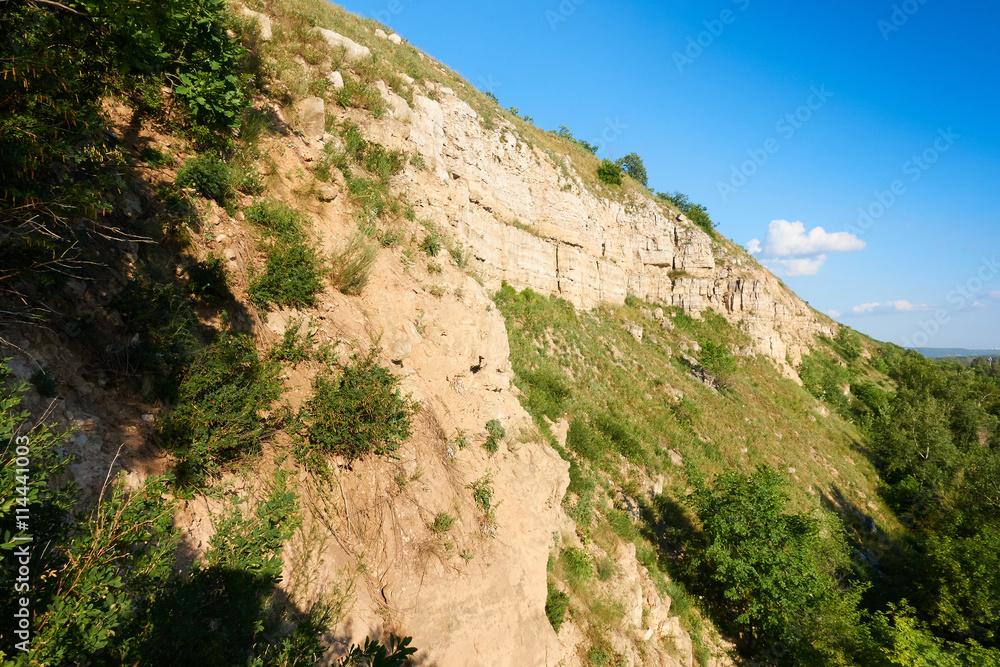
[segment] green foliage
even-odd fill
[[[569,598],[567,594],[555,588],[553,584],[549,581],[547,591],[547,595],[545,609],[546,616],[554,630],[558,633],[564,621],[569,605]]]
[[[672,204],[691,221],[711,236],[714,237],[715,233],[714,229],[716,225],[711,219],[705,207],[690,201],[687,195],[679,192],[675,192],[671,194],[658,192],[657,197],[662,200]]]
[[[58,383],[47,369],[38,369],[31,376],[30,381],[41,397],[52,398],[57,395],[58,387]]]
[[[294,364],[307,360],[311,357],[314,338],[314,331],[310,330],[307,323],[305,332],[301,333],[304,322],[303,318],[291,318],[287,324],[280,343],[271,350],[270,356],[271,360],[288,362]]]
[[[588,151],[592,154],[596,154],[599,147],[584,140],[577,139],[565,125],[561,125],[557,133],[560,137],[576,144]]]
[[[192,188],[202,196],[214,200],[221,206],[226,207],[230,205],[234,196],[234,174],[231,167],[214,155],[206,154],[186,160],[183,166],[177,173],[176,182],[178,186]]]
[[[483,445],[484,449],[491,455],[496,454],[499,450],[499,445],[506,436],[506,430],[498,419],[490,419],[486,425],[487,437]]]
[[[585,551],[576,547],[567,547],[560,552],[559,561],[563,567],[567,581],[573,586],[577,586],[590,580],[594,575],[594,568],[590,558]]]
[[[565,375],[558,367],[551,365],[545,365],[534,371],[524,370],[517,374],[518,385],[526,395],[527,400],[526,409],[533,415],[537,417],[544,415],[554,421],[561,418],[565,409],[565,404],[571,393],[568,381]]]
[[[425,235],[419,246],[419,249],[424,251],[429,257],[434,257],[438,255],[442,249],[442,245],[440,237],[436,232],[432,231]]]
[[[307,242],[305,233],[306,217],[281,203],[259,202],[247,210],[247,221],[263,228],[267,242],[265,247],[268,257],[264,273],[252,279],[248,292],[252,301],[260,307],[275,305],[301,309],[315,304],[315,295],[324,288],[320,279],[324,272],[321,259],[315,245]]]
[[[204,260],[200,261],[188,269],[188,293],[206,305],[219,306],[235,298],[230,290],[228,276],[222,258],[211,252]]]
[[[449,531],[454,524],[454,518],[448,512],[443,512],[436,515],[434,522],[430,526],[431,530],[437,533],[443,533]]]
[[[313,395],[300,410],[300,418],[306,426],[310,445],[319,451],[356,459],[369,454],[392,455],[410,435],[411,420],[417,406],[399,390],[399,379],[377,363],[378,349],[374,348],[367,356],[353,355],[349,363],[342,367],[340,376],[318,375],[313,381]]]
[[[728,346],[724,344],[718,344],[711,341],[703,341],[700,345],[701,349],[700,360],[701,365],[715,378],[717,385],[721,388],[728,388],[738,367],[737,361],[730,351]]]
[[[638,154],[633,152],[620,159],[615,163],[624,173],[632,178],[645,187],[648,186],[648,175],[642,159]]]
[[[492,476],[488,471],[483,477],[468,485],[467,488],[473,491],[473,498],[476,504],[485,514],[489,515],[493,508],[492,502],[494,490]]]
[[[566,446],[570,449],[589,461],[597,462],[604,458],[605,449],[602,442],[592,431],[585,421],[581,419],[574,419],[570,424],[567,435]]]
[[[404,667],[409,661],[409,656],[416,654],[416,649],[410,646],[411,638],[408,637],[401,639],[391,634],[388,645],[384,646],[380,642],[370,639],[366,640],[364,647],[353,646],[347,656],[337,663],[337,667]]]
[[[622,168],[617,164],[607,159],[601,161],[597,171],[597,176],[600,181],[608,185],[619,186],[622,184]]]
[[[121,313],[124,325],[119,338],[121,344],[104,347],[104,360],[108,367],[128,377],[151,377],[153,395],[165,398],[173,398],[181,375],[198,343],[195,333],[197,321],[190,299],[171,283],[156,281],[139,274],[127,283],[112,301],[112,305]]]
[[[629,461],[640,466],[647,463],[647,454],[642,444],[635,436],[633,426],[617,415],[610,413],[603,413],[592,418],[592,423],[609,441],[612,447]]]
[[[331,267],[330,272],[333,283],[341,293],[352,295],[359,295],[367,284],[370,272],[378,257],[378,247],[367,242],[364,235],[359,233],[354,233],[350,238],[346,247],[331,259]]]
[[[817,519],[807,514],[786,514],[787,496],[783,490],[785,480],[772,468],[762,466],[749,476],[732,471],[720,475],[711,489],[696,480],[696,490],[689,500],[702,524],[702,534],[689,540],[687,545],[690,571],[696,572],[700,587],[705,593],[717,621],[738,634],[744,652],[753,652],[780,644],[792,653],[809,653],[816,650],[810,639],[816,627],[811,626],[841,600],[847,599],[837,592],[835,581],[824,571],[820,554],[834,554],[833,562],[842,566],[846,560],[846,547],[832,536],[824,545]],[[841,616],[853,614],[849,608],[840,612]]]
[[[178,480],[185,484],[199,484],[209,475],[216,474],[223,465],[247,459],[260,451],[260,441],[273,428],[259,414],[268,409],[280,393],[279,369],[277,365],[260,359],[252,340],[247,336],[225,334],[198,354],[185,372],[174,408],[160,421],[159,432],[165,447],[179,459],[176,472]]]
[[[829,405],[843,416],[850,416],[849,403],[843,389],[850,384],[852,375],[850,370],[822,352],[818,350],[812,354],[803,356],[799,369],[800,376],[806,389],[818,399]]]

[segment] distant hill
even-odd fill
[[[912,348],[926,357],[931,358],[959,357],[1000,356],[1000,349],[983,350],[956,348]]]

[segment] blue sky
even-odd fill
[[[830,0],[812,3],[748,0],[650,2],[594,0],[432,2],[428,0],[352,0],[341,4],[351,11],[379,19],[421,49],[449,65],[480,89],[493,91],[505,107],[516,106],[545,130],[567,125],[578,136],[595,142],[610,121],[624,128],[616,140],[602,146],[601,157],[617,158],[634,151],[643,157],[654,189],[683,192],[706,206],[722,233],[749,248],[803,298],[842,322],[879,339],[912,346],[1000,348],[1000,161],[1000,4],[980,0],[957,3],[940,0]]]

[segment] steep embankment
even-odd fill
[[[423,665],[605,665],[613,655],[636,664],[675,665],[709,664],[717,641],[684,592],[659,571],[653,535],[641,531],[644,505],[685,488],[679,466],[692,459],[713,470],[762,462],[795,467],[771,436],[784,418],[804,432],[821,414],[789,377],[818,334],[833,334],[832,326],[733,243],[699,228],[631,181],[614,188],[595,181],[596,159],[590,153],[499,108],[444,67],[395,36],[322,1],[274,1],[234,7],[242,37],[256,61],[255,140],[244,122],[239,159],[248,184],[224,199],[176,177],[198,157],[197,140],[145,119],[128,99],[107,100],[104,109],[123,161],[138,166],[107,204],[129,222],[155,229],[163,244],[109,245],[109,271],[60,283],[54,304],[88,328],[62,336],[22,325],[4,332],[15,347],[14,374],[28,380],[49,367],[60,389],[49,419],[81,430],[66,445],[78,458],[68,473],[93,501],[112,472],[124,470],[131,486],[174,465],[156,430],[176,405],[139,400],[155,394],[154,378],[139,350],[164,357],[148,307],[163,304],[192,311],[190,324],[250,334],[262,358],[280,359],[273,351],[283,340],[307,349],[296,361],[281,360],[282,408],[261,411],[277,431],[264,439],[262,456],[223,467],[208,491],[184,499],[178,519],[186,563],[204,555],[229,497],[260,498],[275,468],[288,468],[303,502],[303,522],[286,550],[283,588],[300,610],[325,601],[334,609],[327,664],[364,637],[392,632],[412,636]],[[397,457],[339,458],[325,475],[293,461],[303,438],[300,411],[335,364],[374,350],[421,408]],[[362,287],[331,283],[296,309],[276,307],[253,293],[278,251],[273,232],[247,214],[260,202],[283,202],[309,222],[296,243],[315,246],[323,263],[342,264],[353,237],[372,250]],[[733,349],[752,372],[754,407],[746,414],[718,393],[696,358],[699,337]],[[187,304],[196,269],[214,261],[232,290],[224,305]],[[589,420],[610,433],[589,468],[573,448],[570,424]],[[555,297],[537,312],[517,313],[501,283]],[[715,430],[684,412],[699,400],[737,424]],[[159,286],[176,286],[179,291],[161,301],[121,298],[130,288],[149,296]],[[850,429],[839,422],[823,446],[843,447]],[[192,341],[178,345],[178,368],[200,352]],[[757,421],[780,391],[790,404]],[[768,441],[760,453],[737,447],[748,436]],[[40,415],[48,403],[32,393],[26,405]],[[813,448],[815,470],[835,465]],[[310,337],[288,339],[297,322]],[[566,361],[549,369],[557,348]]]

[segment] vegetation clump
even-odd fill
[[[601,162],[597,170],[597,177],[603,183],[613,186],[619,186],[623,183],[622,176],[622,170],[621,166],[610,160],[604,158]]]
[[[343,456],[349,459],[356,459],[369,454],[392,455],[410,435],[411,421],[417,406],[399,389],[399,379],[377,363],[378,348],[363,356],[353,355],[349,363],[343,366],[339,376],[318,375],[313,382],[313,395],[303,406],[299,416],[305,425],[310,446],[319,452]]]
[[[227,464],[247,459],[260,451],[260,441],[274,428],[261,416],[281,393],[277,366],[260,358],[251,338],[241,335],[223,334],[220,338],[199,353],[184,372],[173,409],[160,421],[159,432],[165,447],[179,459],[176,471],[177,479],[185,484],[199,484]]]
[[[202,196],[215,201],[221,206],[225,207],[230,206],[234,195],[234,175],[231,167],[214,155],[208,154],[188,159],[177,173],[176,184],[181,187],[191,187]]]
[[[246,220],[262,229],[267,240],[264,247],[268,257],[263,273],[252,280],[248,292],[252,301],[263,308],[273,305],[301,309],[315,304],[315,295],[323,289],[321,278],[325,272],[317,248],[306,240],[305,219],[302,214],[281,203],[259,202],[247,209]]]

